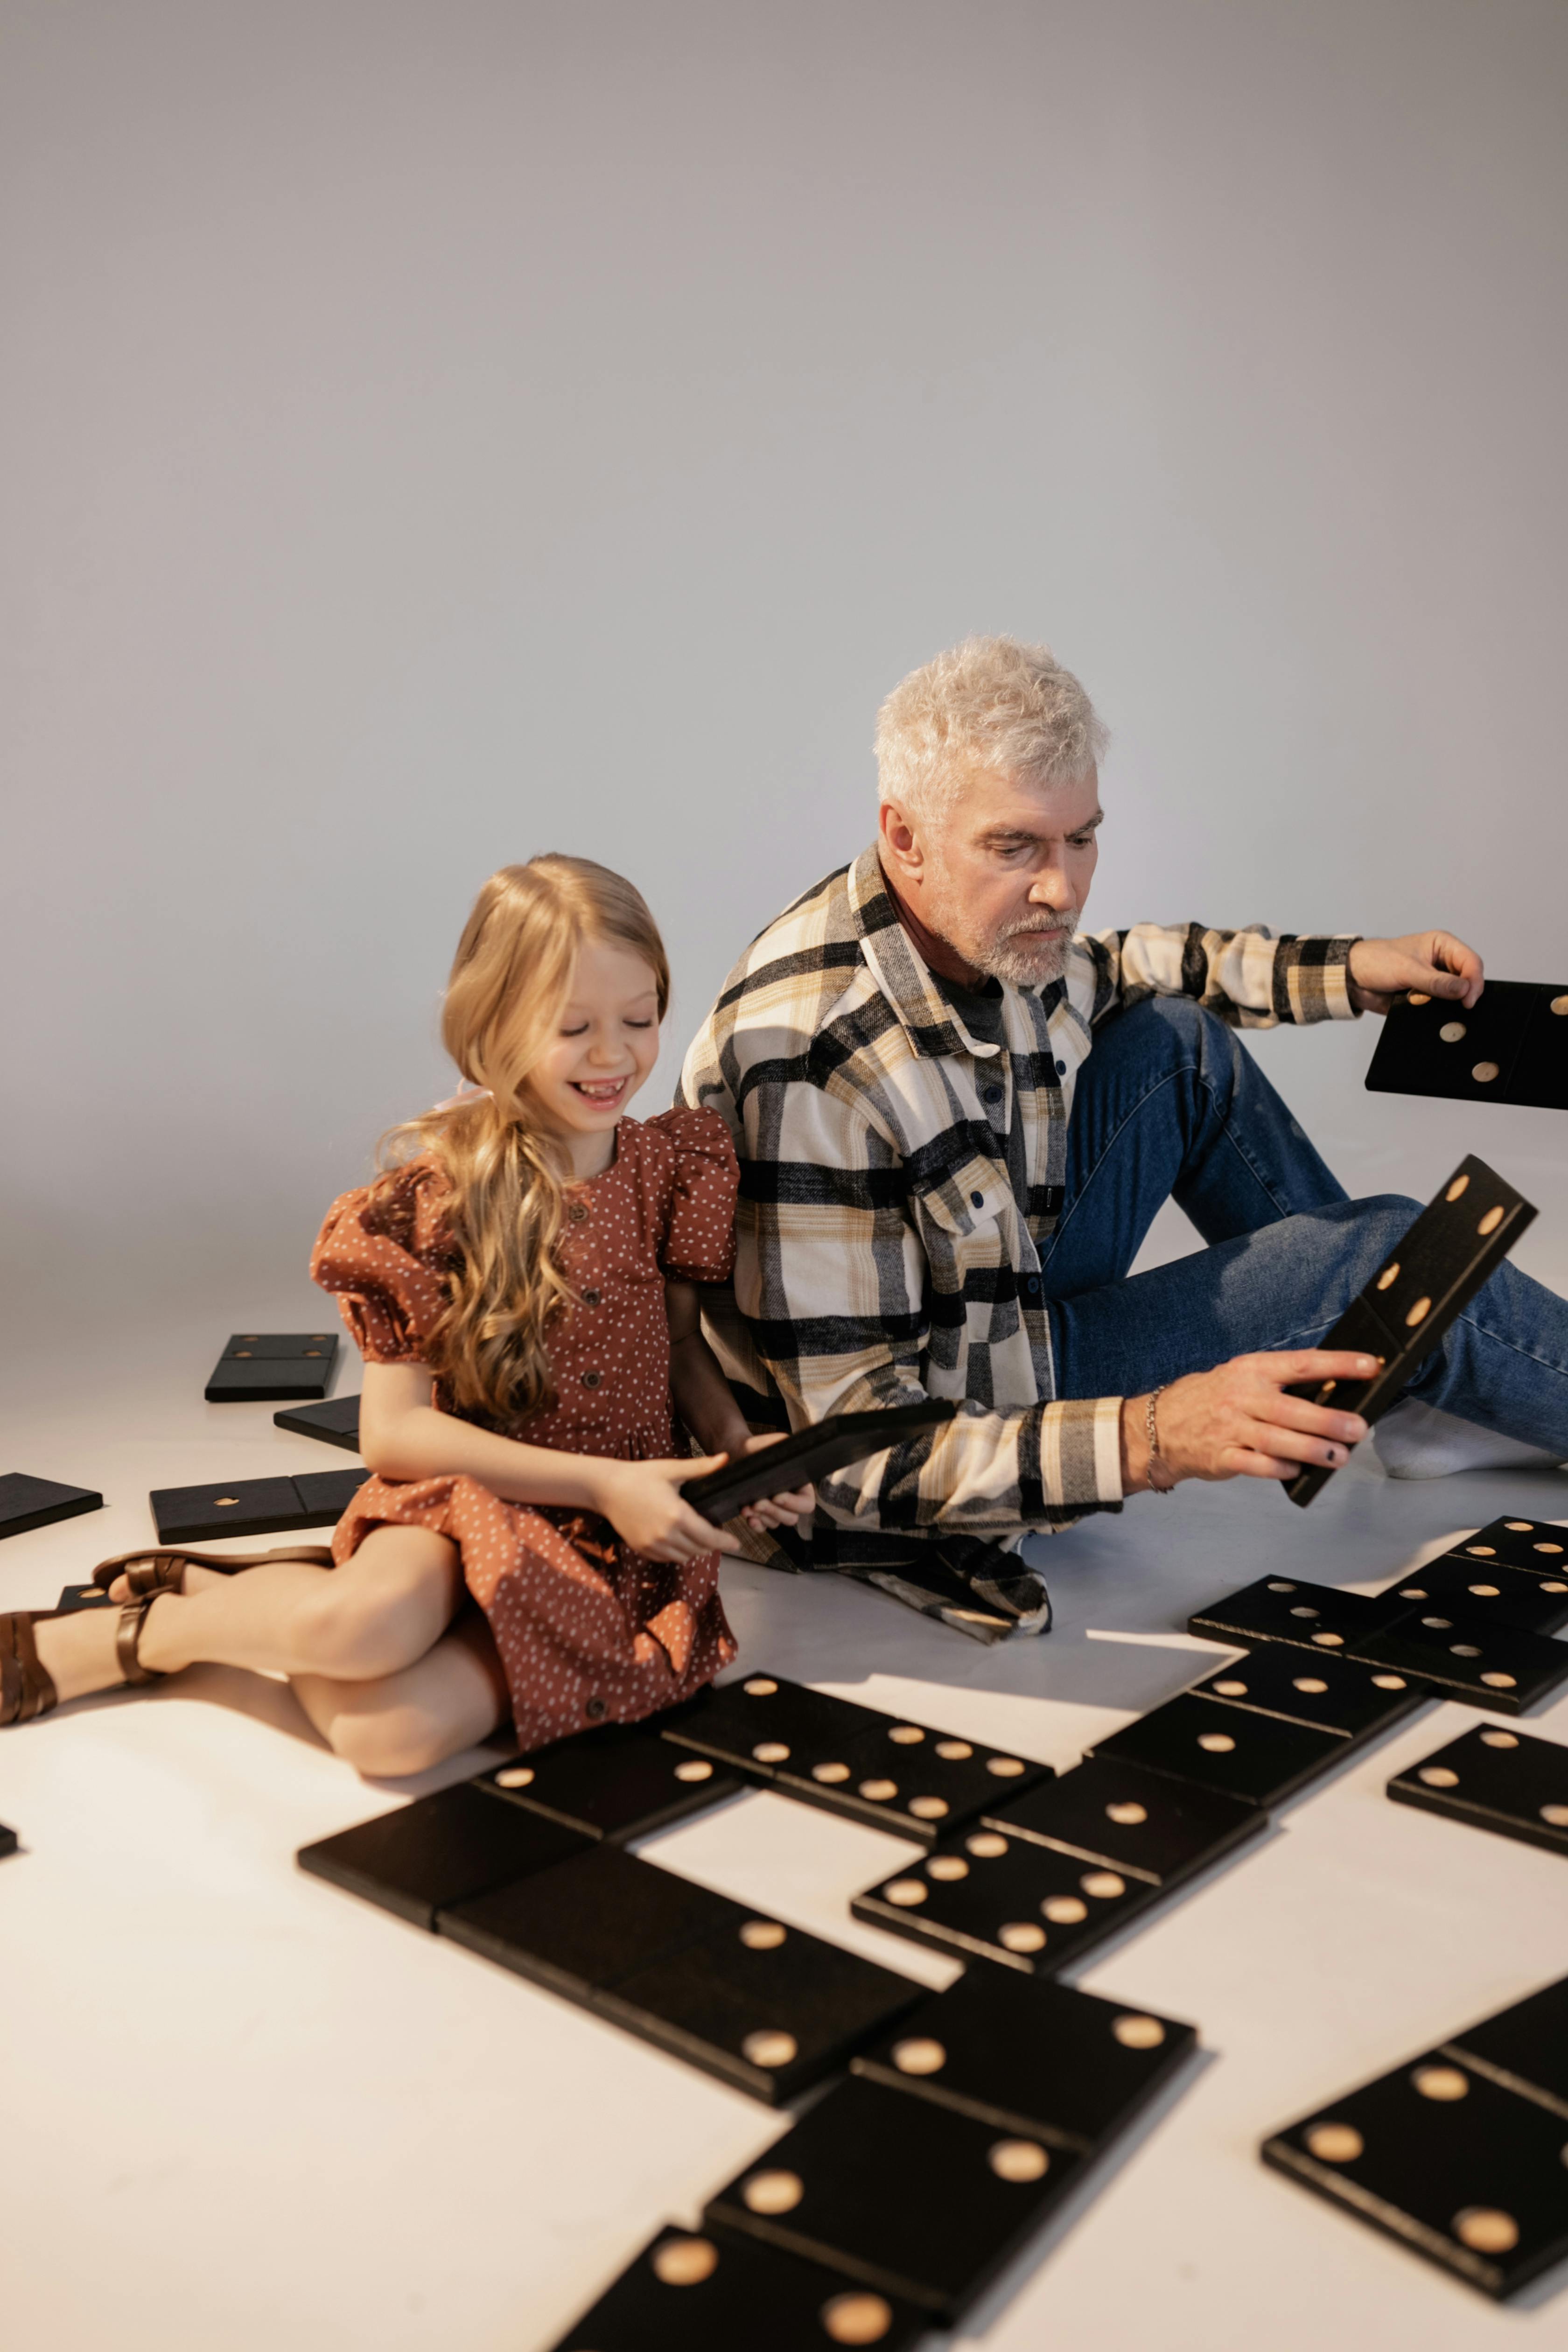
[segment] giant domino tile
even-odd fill
[[[1195,1612],[1191,1627],[1245,1654],[1099,1744],[1066,1773],[758,1672],[705,1693],[652,1724],[588,1731],[304,1849],[301,1866],[497,1963],[776,2107],[837,2075],[778,2142],[710,2200],[698,2232],[665,2227],[559,2345],[556,2352],[640,2352],[678,2339],[688,2352],[744,2341],[763,2352],[829,2343],[898,2346],[953,2322],[1187,2061],[1194,2028],[1070,1989],[1060,1976],[1264,1832],[1272,1812],[1429,1701],[1452,1696],[1517,1712],[1568,1674],[1568,1648],[1545,1633],[1568,1619],[1558,1527],[1512,1519],[1484,1529],[1373,1600],[1275,1578]],[[628,1843],[705,1811],[750,1786],[894,1831],[925,1852],[852,1903],[854,1916],[965,1962],[968,1972],[938,1996],[850,1951],[749,1909],[627,1852]],[[1512,2169],[1505,2189],[1525,2213],[1515,2260],[1501,2246],[1512,2219],[1500,2191],[1455,2205],[1441,2261],[1489,2294],[1509,2295],[1568,2248],[1568,2168],[1556,2220],[1552,2179],[1529,2200]],[[1321,2155],[1363,2128],[1335,2109],[1268,2141],[1265,2160],[1362,2211],[1425,2251],[1433,2222],[1388,2219],[1420,2199],[1393,2161],[1372,2187]],[[1492,2080],[1472,2106],[1481,2152],[1535,2098],[1535,2088]]]

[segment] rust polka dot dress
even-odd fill
[[[376,1525],[421,1525],[457,1543],[468,1588],[487,1615],[504,1667],[520,1742],[530,1748],[598,1721],[634,1721],[691,1695],[737,1654],[719,1598],[717,1553],[680,1565],[655,1562],[630,1549],[605,1519],[585,1512],[506,1501],[468,1475],[400,1482],[372,1475],[358,1492],[333,1535],[333,1554],[341,1564]],[[738,1167],[728,1132],[716,1113],[685,1108],[617,1126],[616,1160],[598,1176],[569,1188],[561,1261],[580,1301],[556,1326],[548,1351],[556,1403],[504,1430],[531,1444],[627,1460],[668,1459],[677,1453],[663,1278],[717,1282],[731,1271]],[[457,1250],[444,1215],[448,1180],[429,1156],[332,1202],[311,1257],[311,1277],[332,1293],[367,1363],[419,1362],[422,1344],[443,1308]],[[432,1399],[439,1411],[458,1410],[437,1380]]]

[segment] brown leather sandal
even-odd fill
[[[33,1720],[54,1708],[58,1701],[55,1684],[38,1659],[32,1630],[37,1622],[60,1614],[58,1611],[24,1612],[0,1613],[0,1727]]]
[[[123,1683],[132,1685],[148,1684],[166,1677],[164,1671],[152,1669],[144,1665],[139,1657],[139,1643],[148,1612],[161,1594],[155,1589],[121,1605],[116,1635],[116,1658]]]
[[[231,1576],[257,1565],[285,1560],[299,1560],[306,1564],[331,1567],[333,1555],[327,1548],[282,1548],[250,1556],[220,1555],[183,1548],[144,1548],[101,1562],[93,1570],[90,1583],[107,1591],[120,1574],[125,1572],[132,1598],[161,1591],[184,1592],[185,1566],[195,1563]]]
[[[0,1613],[0,1727],[33,1720],[53,1710],[58,1703],[57,1686],[38,1658],[33,1633],[34,1625],[69,1612],[54,1610]],[[147,1612],[161,1593],[153,1590],[121,1606],[116,1635],[116,1658],[122,1684],[137,1686],[165,1678],[163,1671],[148,1668],[139,1658],[139,1643]]]

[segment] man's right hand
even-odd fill
[[[1210,1372],[1187,1376],[1160,1391],[1155,1412],[1159,1454],[1174,1479],[1224,1480],[1239,1475],[1289,1480],[1307,1465],[1342,1467],[1352,1447],[1368,1435],[1368,1425],[1359,1415],[1332,1410],[1286,1393],[1290,1386],[1330,1380],[1365,1381],[1378,1369],[1378,1360],[1363,1354],[1309,1349],[1251,1354],[1232,1360]],[[1122,1407],[1123,1486],[1129,1494],[1148,1489],[1147,1396],[1125,1399]]]

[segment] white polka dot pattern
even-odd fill
[[[507,1675],[519,1739],[527,1749],[597,1721],[634,1721],[697,1690],[737,1654],[718,1598],[716,1553],[682,1567],[654,1562],[630,1550],[604,1521],[589,1515],[504,1501],[468,1475],[398,1483],[374,1476],[361,1488],[334,1534],[334,1556],[345,1560],[375,1524],[419,1524],[447,1535],[458,1545],[468,1588],[487,1613]],[[549,1352],[556,1404],[507,1431],[531,1444],[626,1460],[666,1459],[676,1451],[663,1279],[723,1280],[731,1270],[738,1169],[729,1134],[716,1113],[678,1108],[646,1123],[622,1119],[613,1166],[571,1191],[561,1260],[582,1300],[552,1334]],[[418,1361],[423,1342],[443,1307],[455,1248],[443,1217],[447,1180],[428,1156],[332,1202],[311,1259],[312,1278],[337,1296],[345,1322],[368,1362]],[[437,1383],[437,1408],[456,1410]]]

